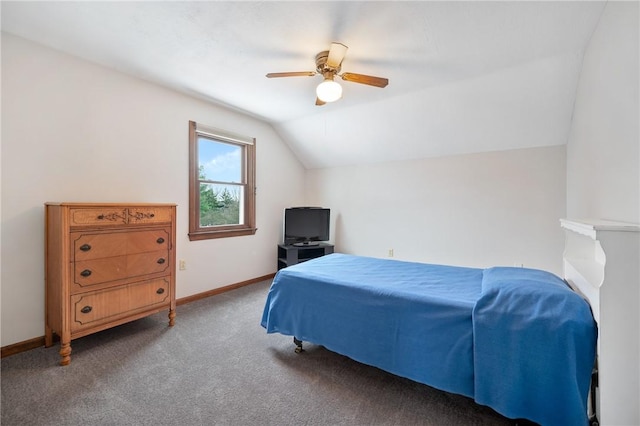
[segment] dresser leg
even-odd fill
[[[70,353],[71,355],[71,347],[70,342],[64,342],[66,343],[61,343],[61,347],[59,353],[62,358],[60,362],[60,366],[65,366],[69,364],[71,360]]]
[[[168,316],[169,320],[169,326],[174,326],[176,314],[175,309],[170,309],[169,312]]]
[[[45,327],[45,347],[51,347],[53,344],[53,333],[51,328],[47,325]]]

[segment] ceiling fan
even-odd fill
[[[330,50],[318,53],[315,58],[316,67],[316,71],[289,72],[269,73],[265,76],[269,78],[307,76],[314,76],[318,74],[322,75],[324,79],[318,86],[316,90],[316,105],[321,105],[338,100],[342,95],[342,87],[334,79],[335,75],[343,79],[341,80],[352,82],[383,88],[388,85],[388,79],[384,78],[347,72],[340,74],[342,62],[346,54],[348,47],[341,43],[332,42]]]

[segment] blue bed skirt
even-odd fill
[[[555,275],[542,271],[523,268],[469,268],[370,258],[336,253],[279,270],[268,293],[261,323],[268,333],[279,333],[320,345],[358,361],[439,389],[468,396],[510,418],[525,418],[544,425],[587,425],[587,398],[591,372],[595,357],[596,327],[588,304]]]

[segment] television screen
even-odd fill
[[[293,208],[286,208],[284,214],[284,244],[309,245],[314,245],[321,241],[329,241],[330,213],[330,209],[317,207],[295,207]]]

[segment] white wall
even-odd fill
[[[639,69],[640,55],[639,2],[613,2],[609,1],[586,50],[578,87],[571,131],[567,149],[567,217],[576,219],[585,218],[606,219],[640,223],[640,148]],[[609,416],[608,422],[612,424],[637,424],[640,413],[636,402],[636,406],[608,407],[599,416]],[[640,361],[637,357],[639,350],[640,324],[633,327],[639,335],[636,339],[629,337],[625,349],[627,357],[635,357],[636,367]],[[631,371],[621,372],[631,382],[640,383],[640,377],[630,377]],[[621,311],[617,320],[628,319],[634,316]],[[640,283],[640,277],[636,277],[635,283],[628,283],[637,290]],[[615,396],[609,396],[614,403],[621,400]],[[609,285],[623,284],[610,281]],[[611,379],[603,376],[601,382]],[[636,419],[630,423],[627,419]],[[636,309],[640,303],[638,299]]]
[[[366,165],[307,170],[307,204],[332,208],[333,236],[337,251],[377,257],[387,257],[390,248],[397,259],[456,265],[484,267],[499,265],[511,266],[515,264],[544,269],[560,274],[562,265],[563,236],[558,219],[565,216],[565,146],[556,146]]]
[[[125,202],[170,202],[178,204],[177,257],[186,260],[187,270],[177,272],[177,294],[179,298],[272,273],[276,271],[276,245],[281,239],[282,210],[285,206],[302,204],[305,170],[269,125],[245,115],[156,86],[3,33],[2,38],[2,257],[1,262],[2,346],[42,336],[44,331],[43,203],[48,201]],[[199,122],[256,138],[257,162],[257,233],[253,236],[193,242],[188,241],[188,120]]]
[[[639,51],[639,2],[608,2],[600,21],[586,50],[578,87],[571,131],[567,149],[567,215],[572,218],[597,218],[640,223],[640,172]]]

